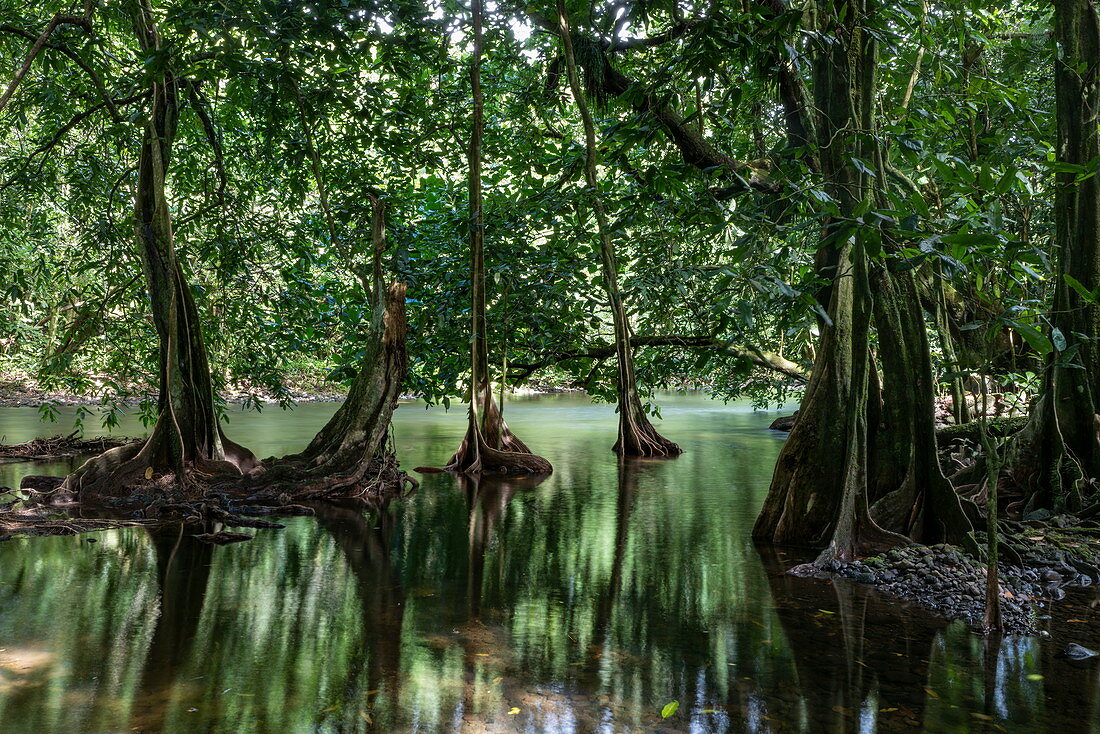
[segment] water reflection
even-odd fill
[[[557,472],[543,483],[429,476],[409,501],[322,506],[314,518],[291,518],[283,531],[262,531],[249,543],[213,548],[176,529],[132,529],[100,534],[95,545],[78,538],[20,539],[0,544],[0,732],[60,732],[681,731],[1087,731],[1097,728],[1097,667],[1074,668],[1055,654],[1069,640],[1099,649],[1094,594],[1079,594],[1048,623],[1055,643],[1013,639],[994,645],[853,585],[793,578],[782,571],[800,558],[792,550],[755,548],[747,538],[780,442],[765,428],[771,417],[687,399],[670,403],[664,415],[690,451],[675,462],[619,461],[605,449],[614,414],[571,398],[509,407],[511,420],[554,461]],[[426,463],[455,444],[464,425],[460,417],[418,412],[399,415],[397,442],[408,464]],[[265,427],[273,442],[307,429]],[[674,700],[680,709],[664,720],[660,709]]]

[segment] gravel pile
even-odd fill
[[[838,574],[860,583],[868,584],[896,597],[914,602],[949,619],[960,619],[976,629],[982,626],[985,608],[986,569],[984,565],[956,547],[948,545],[897,547],[881,555],[854,562],[837,569]],[[1063,584],[1076,582],[1079,574],[1061,573],[1050,567],[1023,568],[1002,564],[998,567],[1001,590],[1001,611],[1005,632],[1011,634],[1036,634],[1035,621],[1038,609],[1044,599],[1059,598],[1064,595]]]

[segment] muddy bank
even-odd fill
[[[38,407],[47,403],[59,406],[83,406],[90,407],[112,404],[127,406],[137,406],[145,399],[157,401],[156,389],[138,384],[123,384],[124,393],[106,389],[100,380],[92,379],[88,393],[43,388],[37,381],[29,377],[0,377],[0,407]],[[343,385],[312,379],[291,383],[285,396],[278,396],[266,390],[241,386],[232,386],[222,392],[222,397],[229,403],[239,404],[260,401],[266,404],[279,404],[281,397],[295,403],[318,402],[337,402],[346,399],[347,390]]]

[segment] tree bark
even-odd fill
[[[623,303],[618,281],[618,265],[609,221],[598,188],[599,184],[597,175],[598,151],[593,120],[580,83],[564,0],[558,0],[560,34],[563,44],[570,86],[582,120],[586,145],[585,177],[591,204],[597,223],[605,285],[613,320],[618,371],[618,408],[619,420],[618,437],[612,450],[621,455],[649,457],[678,455],[683,451],[677,444],[661,436],[647,418],[639,395],[634,364],[629,320]]]
[[[871,515],[882,527],[921,542],[968,542],[972,527],[965,513],[960,499],[940,469],[935,431],[935,392],[927,333],[912,271],[892,272],[885,263],[875,267],[873,282],[874,298],[874,321],[878,338],[878,361],[882,368],[881,403],[877,412],[878,424],[870,426],[869,443]]]
[[[869,514],[868,439],[869,322],[873,313],[864,238],[873,234],[850,224],[872,196],[867,176],[852,160],[874,161],[874,137],[868,124],[873,103],[874,38],[864,30],[873,12],[869,0],[833,0],[821,6],[823,47],[818,49],[814,62],[814,96],[820,116],[817,125],[820,162],[827,192],[837,204],[836,216],[826,223],[822,245],[836,264],[829,293],[828,322],[824,324],[817,356],[795,426],[780,453],[769,494],[754,528],[754,537],[775,542],[817,545],[828,544],[817,560],[822,566],[850,560],[867,548],[906,542],[904,538],[880,527]]]

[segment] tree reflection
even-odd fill
[[[771,715],[785,722],[809,722],[808,731],[858,732],[902,728],[923,723],[927,698],[926,682],[934,638],[944,625],[935,619],[886,600],[871,588],[842,579],[830,581],[800,578],[787,574],[775,548],[761,546],[758,550],[767,569],[776,614],[791,652],[797,675],[796,696],[770,696]]]
[[[150,528],[148,532],[155,555],[159,593],[159,613],[145,658],[145,664],[135,697],[135,706],[131,715],[130,731],[159,732],[165,729],[165,719],[175,692],[178,671],[191,653],[202,614],[213,556],[213,546],[194,540],[195,527],[181,525]]]
[[[393,569],[391,555],[396,516],[389,511],[390,498],[380,500],[317,504],[315,508],[318,522],[333,538],[356,582],[361,605],[362,644],[355,664],[348,674],[349,681],[358,681],[364,673],[366,677],[365,691],[354,692],[368,699],[363,703],[372,711],[366,715],[375,728],[386,728],[394,723],[401,698],[400,682],[402,631],[405,598],[401,581]],[[358,715],[356,711],[348,711],[350,716]]]

